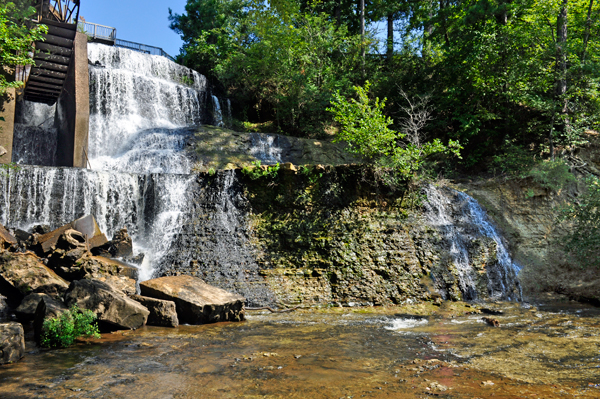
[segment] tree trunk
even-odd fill
[[[339,0],[335,7],[334,11],[334,15],[336,20],[337,25],[340,26],[341,24],[341,5]]]
[[[393,57],[393,53],[394,49],[393,50],[394,40],[394,18],[392,13],[387,14],[387,58],[389,62],[391,62]]]
[[[568,109],[568,101],[566,97],[567,87],[567,81],[566,77],[567,73],[567,22],[568,0],[562,0],[562,3],[557,20],[556,49],[557,47],[556,70],[557,75],[556,86],[556,98],[562,106],[560,113],[562,121],[559,121],[560,125],[560,129],[563,133],[568,127],[568,123],[566,116]],[[553,147],[552,128],[549,135],[551,135],[550,139],[551,147]],[[551,153],[551,158],[554,159],[554,152]]]
[[[362,69],[363,77],[365,74],[365,40],[364,42],[365,36],[365,0],[359,0],[360,16],[360,25],[361,47]]]
[[[593,6],[594,0],[590,0],[587,15],[586,25],[583,45],[583,49],[581,57],[581,60],[582,64],[585,63],[585,60],[590,33],[592,20],[591,19],[591,14]]]
[[[446,7],[446,1],[442,0],[439,1],[439,5],[440,13],[442,18],[442,22],[441,23],[445,41],[448,47],[449,45],[450,47],[450,42],[447,30],[446,22],[446,18],[444,14],[444,10]]]

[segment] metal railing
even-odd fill
[[[161,48],[156,47],[133,42],[120,39],[116,39],[115,44],[116,47],[121,47],[148,54],[164,56],[172,61],[176,62],[176,60],[168,54]]]
[[[89,37],[95,39],[99,39],[106,40],[114,42],[116,39],[116,28],[98,24],[83,21],[79,21],[78,26],[78,30],[84,32]]]

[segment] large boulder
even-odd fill
[[[34,292],[45,293],[57,297],[61,296],[69,286],[68,282],[40,262],[38,257],[29,252],[25,253],[4,253],[0,254],[0,287],[1,293],[7,296],[9,300],[9,304],[13,303],[15,304],[10,306],[18,306],[25,295]]]
[[[129,298],[121,291],[114,288],[110,285],[100,281],[91,279],[73,281],[65,294],[65,302],[69,307],[76,305],[82,309],[89,309],[96,313],[98,320],[104,323],[108,328],[115,329],[136,329],[142,326],[146,323],[149,313],[147,309],[139,303]]]
[[[43,254],[47,254],[55,250],[58,242],[63,233],[68,230],[75,230],[82,234],[85,239],[87,249],[91,249],[103,245],[108,241],[105,235],[101,231],[96,221],[92,215],[87,215],[50,232],[36,237],[39,247],[39,251]]]
[[[42,293],[32,293],[24,297],[19,306],[14,310],[19,320],[24,321],[28,321],[33,320],[40,301],[42,301],[46,297],[53,301],[53,298],[46,294]]]
[[[41,296],[34,315],[34,336],[37,343],[40,344],[44,320],[52,318],[58,318],[60,315],[68,310],[64,303],[60,300],[56,300],[48,296]]]
[[[69,280],[93,279],[102,281],[120,290],[129,295],[136,294],[136,284],[138,277],[138,269],[117,260],[107,258],[99,256],[92,256],[89,252],[72,264],[66,263],[58,263],[50,262],[50,264],[58,274]]]
[[[24,332],[23,327],[20,323],[12,322],[7,323],[0,323],[0,364],[3,364],[15,362],[19,360],[24,356],[25,350]]]
[[[49,254],[49,261],[48,265],[64,277],[68,278],[70,277],[59,271],[63,270],[67,270],[73,266],[78,260],[89,253],[86,237],[81,233],[73,229],[67,229],[61,233],[53,249]]]
[[[178,317],[180,322],[190,324],[200,324],[224,321],[243,321],[245,316],[244,309],[245,298],[210,285],[195,277],[183,275],[179,276],[169,276],[145,281],[140,283],[141,295],[172,301],[176,304]]]
[[[10,247],[16,244],[17,244],[17,239],[12,235],[10,233],[5,227],[0,224],[0,250],[9,248]]]
[[[177,327],[179,324],[175,302],[137,295],[132,295],[131,298],[140,303],[150,311],[147,322],[148,325],[170,327]]]

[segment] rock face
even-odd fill
[[[136,329],[142,326],[146,323],[149,313],[147,309],[139,303],[129,298],[122,292],[103,282],[96,280],[78,280],[72,282],[68,290],[65,294],[65,302],[67,306],[78,305],[80,308],[92,310],[98,316],[98,320],[118,329]]]
[[[179,324],[175,302],[137,295],[132,295],[131,298],[140,303],[149,310],[150,314],[149,314],[147,323],[148,325],[169,327],[177,327]]]
[[[190,276],[169,276],[141,282],[140,287],[142,295],[172,301],[176,304],[179,321],[183,323],[194,324],[200,324],[227,321],[239,321],[244,320],[244,298],[208,284],[197,278]]]
[[[0,364],[16,362],[24,356],[25,350],[24,332],[23,327],[20,323],[12,322],[7,323],[0,323]]]
[[[0,295],[0,323],[5,322],[9,320],[9,313],[10,309],[6,297],[2,295]]]
[[[69,285],[66,281],[40,262],[34,254],[30,253],[6,253],[0,254],[0,289],[5,288],[8,292],[4,293],[8,298],[20,301],[26,295],[33,292],[44,293],[54,296],[60,296],[65,292]]]

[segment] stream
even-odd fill
[[[18,363],[4,366],[0,375],[0,398],[121,398],[132,397],[155,398],[280,398],[423,398],[433,396],[445,398],[570,398],[600,398],[600,309],[577,303],[565,301],[542,303],[534,305],[499,302],[483,305],[471,305],[459,302],[445,302],[439,307],[429,304],[406,305],[402,307],[338,308],[303,310],[282,314],[251,311],[246,322],[170,328],[145,327],[136,331],[119,331],[68,349],[41,351],[31,345],[27,356]],[[482,321],[482,311],[503,314],[487,315],[500,321],[500,327],[492,327]]]

